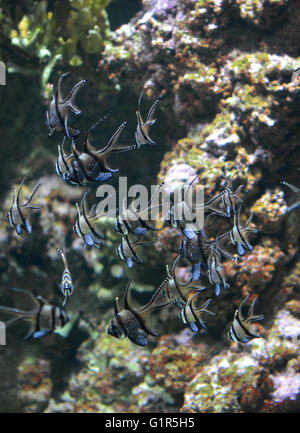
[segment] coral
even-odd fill
[[[82,65],[87,55],[98,53],[101,49],[102,42],[108,35],[108,24],[105,9],[111,0],[70,0],[62,2],[53,2],[51,7],[47,1],[31,1],[22,6],[17,6],[15,12],[10,9],[9,0],[2,2],[2,8],[6,13],[1,15],[2,29],[2,37],[6,43],[2,48],[1,56],[6,61],[7,54],[10,44],[16,52],[15,63],[9,64],[9,72],[20,72],[28,75],[37,75],[39,71],[32,68],[32,66],[25,68],[21,61],[23,57],[31,60],[28,64],[42,65],[42,85],[46,86],[50,75],[56,63],[63,59],[64,63],[74,67]]]
[[[299,61],[299,18],[296,1],[200,0],[166,1],[143,0],[143,9],[129,22],[110,33],[105,9],[109,1],[68,1],[54,2],[54,10],[47,10],[48,1],[23,2],[13,15],[11,1],[1,2],[1,58],[8,63],[8,86],[1,88],[4,109],[1,115],[3,161],[0,172],[0,195],[4,209],[9,207],[14,183],[20,180],[28,167],[43,184],[39,195],[44,206],[40,214],[32,214],[33,234],[21,240],[3,222],[0,233],[0,286],[6,300],[8,286],[39,290],[50,302],[61,300],[57,284],[62,274],[62,262],[56,250],[65,234],[68,259],[74,281],[78,281],[70,307],[72,320],[65,336],[53,335],[48,340],[26,345],[16,344],[24,335],[24,328],[9,332],[8,347],[0,354],[1,369],[8,372],[1,386],[1,411],[50,412],[287,412],[299,410],[299,230],[299,210],[285,215],[286,207],[294,198],[279,181],[290,179],[296,185],[299,163],[299,90],[290,78]],[[124,141],[133,145],[138,96],[144,85],[146,104],[167,91],[167,97],[159,104],[157,125],[152,130],[158,147],[140,149],[120,162],[120,174],[129,175],[131,183],[165,181],[166,190],[172,192],[181,182],[189,182],[197,175],[208,199],[224,189],[227,177],[239,172],[233,183],[246,185],[241,195],[244,205],[243,223],[253,211],[253,224],[260,232],[251,241],[255,248],[238,262],[224,261],[224,269],[230,288],[216,299],[212,286],[204,294],[212,297],[212,309],[217,315],[208,320],[208,328],[196,336],[179,322],[176,308],[164,309],[153,318],[153,327],[161,335],[155,345],[145,348],[135,347],[128,339],[116,340],[106,335],[107,324],[113,315],[112,303],[116,296],[122,296],[128,276],[136,282],[133,296],[141,305],[165,277],[165,265],[176,257],[181,239],[178,229],[160,226],[160,233],[149,235],[154,247],[143,249],[145,265],[133,270],[125,269],[113,252],[120,242],[111,218],[96,223],[107,239],[100,251],[82,247],[82,242],[71,233],[75,215],[75,203],[80,201],[83,189],[69,188],[52,172],[57,145],[48,141],[46,128],[41,121],[46,110],[40,102],[49,103],[52,76],[71,69],[75,80],[85,78],[94,85],[82,98],[87,112],[87,124],[109,111],[114,111],[114,123],[103,127],[103,137],[108,137],[117,124],[128,120]],[[235,308],[245,295],[259,296],[259,307],[266,319],[258,325],[261,337],[242,347],[226,342],[226,332],[230,326]],[[210,231],[216,228],[222,233],[232,228],[230,219],[217,217],[207,224]],[[182,266],[179,277],[186,278],[190,270]]]
[[[235,343],[231,344],[230,349],[214,357],[204,366],[199,368],[197,374],[185,389],[184,403],[181,410],[185,412],[212,412],[216,413],[229,412],[282,412],[298,407],[300,395],[299,376],[299,358],[298,353],[299,343],[295,337],[299,336],[300,322],[283,309],[279,311],[266,339],[254,340],[244,348],[239,349]],[[268,373],[271,368],[272,374]]]

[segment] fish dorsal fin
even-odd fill
[[[132,309],[130,305],[129,304],[129,290],[131,283],[131,281],[129,281],[126,287],[124,295],[124,309],[125,309],[132,312]]]
[[[89,141],[90,135],[98,126],[102,125],[102,124],[110,114],[111,113],[107,113],[104,117],[98,120],[91,126],[87,132],[84,145],[84,152],[87,153],[92,154],[92,155],[97,152],[97,151],[94,146],[91,145]]]
[[[15,187],[13,194],[13,205],[17,205],[17,190]]]
[[[171,273],[173,280],[174,278],[174,280],[176,284],[175,277],[175,270],[177,263],[180,258],[180,254],[178,254],[178,255],[174,261],[172,266]]]
[[[140,93],[138,101],[138,112],[140,113],[141,102],[144,92],[144,87]]]
[[[124,307],[128,312],[129,310],[138,321],[142,330],[143,330],[147,333],[153,336],[158,336],[156,335],[158,334],[154,333],[146,327],[144,318],[140,316],[140,309],[136,310],[131,307],[129,303],[129,288],[131,284],[131,280],[127,285],[125,290],[124,297]]]
[[[24,223],[25,221],[25,219],[21,210],[20,199],[20,194],[25,181],[28,175],[28,172],[24,177],[21,183],[17,193],[16,200],[16,205],[21,218]]]
[[[76,148],[76,145],[74,140],[72,140],[72,152],[77,160],[78,158],[79,160],[80,155],[81,151],[80,153]]]
[[[116,297],[114,305],[114,309],[115,315],[119,314],[121,312],[121,308],[119,302],[119,297]]]
[[[68,171],[68,166],[66,160],[66,154],[64,152],[64,148],[63,148],[65,141],[66,137],[64,136],[62,144],[59,144],[58,147],[58,152],[59,156],[61,159],[65,167],[66,171]]]
[[[87,199],[88,191],[85,191],[83,195],[83,197],[81,203],[81,211],[82,217],[83,215],[86,220],[87,216],[87,215],[89,212],[87,208]]]
[[[71,74],[69,73],[71,72],[67,72],[67,73],[62,74],[59,79],[57,84],[56,93],[56,98],[58,103],[63,103],[65,101],[62,96],[62,90],[61,88],[63,79]]]
[[[96,215],[96,211],[97,205],[95,202],[90,209],[90,210],[89,214],[91,218],[94,218]]]
[[[79,207],[78,203],[75,203],[77,213],[76,217],[78,220],[81,216],[80,208]]]

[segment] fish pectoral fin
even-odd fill
[[[141,346],[147,346],[149,342],[149,340],[144,336],[140,334],[137,335],[133,337],[130,337],[130,340],[135,344]]]
[[[30,223],[26,220],[25,219],[25,224],[26,230],[30,235],[32,232],[32,227]]]
[[[37,331],[32,334],[32,337],[36,339],[45,337],[45,336],[50,334],[53,332],[50,330],[39,330],[41,331]]]
[[[199,332],[199,328],[196,326],[195,322],[191,322],[189,325],[190,329],[195,333],[198,333]]]
[[[238,254],[241,256],[245,254],[245,251],[241,243],[238,243],[237,248]]]
[[[134,229],[133,232],[135,234],[139,236],[144,235],[147,233],[147,229],[143,227],[138,227]]]
[[[194,239],[194,238],[196,235],[194,231],[190,229],[185,229],[187,228],[183,229],[183,232],[186,237],[191,240]]]
[[[17,234],[20,235],[21,233],[21,224],[17,224],[19,225],[16,225],[15,229]]]
[[[192,281],[196,281],[200,279],[201,273],[201,263],[197,263],[192,266]]]
[[[95,181],[104,182],[108,180],[112,177],[112,172],[116,172],[120,170],[112,170],[108,172],[101,172],[95,177],[94,178]]]
[[[93,239],[90,233],[84,235],[84,240],[85,244],[90,245],[88,246],[92,246],[94,243]]]

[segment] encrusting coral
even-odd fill
[[[219,297],[215,296],[216,277],[207,278],[204,266],[203,281],[208,290],[200,292],[199,300],[213,297],[210,307],[216,316],[207,316],[207,328],[195,334],[181,323],[178,310],[172,305],[153,313],[153,327],[161,336],[155,340],[155,347],[137,348],[128,339],[118,340],[106,335],[107,324],[113,315],[112,302],[124,292],[124,276],[134,279],[133,295],[139,306],[145,305],[148,298],[165,278],[165,265],[174,263],[183,234],[176,228],[157,226],[158,230],[147,234],[154,246],[141,250],[145,264],[128,270],[112,252],[120,244],[120,235],[114,231],[115,219],[110,217],[97,221],[97,228],[106,235],[100,251],[93,248],[82,250],[81,241],[70,232],[83,191],[63,185],[58,177],[51,176],[51,187],[42,185],[39,196],[44,206],[39,215],[32,214],[32,222],[37,228],[21,247],[6,226],[1,227],[1,240],[10,247],[0,254],[2,267],[1,287],[18,284],[24,272],[21,256],[27,256],[26,275],[31,275],[25,285],[29,289],[45,281],[44,291],[52,302],[55,274],[61,275],[61,263],[56,251],[62,228],[67,235],[68,258],[74,281],[79,278],[80,283],[72,298],[73,330],[67,339],[49,336],[50,353],[43,341],[29,349],[23,349],[19,365],[23,372],[33,364],[41,377],[36,398],[24,403],[22,390],[33,380],[29,374],[20,383],[20,391],[14,400],[10,391],[6,404],[26,411],[109,412],[159,411],[165,412],[274,412],[298,410],[300,393],[298,356],[299,238],[298,211],[286,212],[297,200],[292,191],[279,182],[287,181],[299,188],[297,178],[300,161],[297,97],[300,90],[291,77],[299,62],[298,15],[294,1],[181,1],[143,1],[143,10],[131,21],[110,34],[96,30],[102,39],[93,33],[93,20],[89,20],[88,30],[80,41],[54,40],[49,45],[53,62],[45,55],[39,65],[46,85],[53,67],[60,69],[61,61],[54,56],[63,52],[64,72],[70,66],[84,62],[89,78],[96,73],[90,62],[85,62],[91,54],[99,61],[96,92],[119,94],[116,121],[120,125],[130,108],[134,119],[123,138],[132,146],[136,123],[134,115],[142,85],[153,102],[165,89],[169,94],[161,102],[156,113],[158,120],[150,135],[159,146],[150,150],[143,146],[120,165],[120,173],[132,173],[134,180],[151,170],[153,180],[161,157],[158,179],[169,192],[199,176],[198,185],[203,185],[206,202],[226,189],[226,181],[238,171],[234,186],[243,185],[242,228],[253,212],[253,226],[260,232],[248,240],[253,248],[236,261],[221,259],[227,288],[222,285]],[[251,302],[258,296],[257,310],[266,318],[257,325],[261,337],[242,347],[228,341],[226,335],[232,322],[234,311],[248,294]],[[63,390],[59,387],[58,358],[52,359],[57,345],[64,346],[69,358],[75,360],[75,352],[83,365],[75,372],[71,361]],[[213,216],[207,222],[208,242],[232,229],[232,218]],[[55,154],[56,146],[44,163],[37,163],[41,155],[32,156],[32,164],[39,169],[34,181],[40,182]],[[191,276],[189,264],[182,262],[176,271],[179,281],[187,282]],[[37,57],[36,46],[44,33],[40,33],[21,51]],[[75,82],[86,77],[79,65],[77,75],[72,72]],[[6,38],[15,35],[20,45],[20,28],[14,25],[15,33],[7,33]],[[35,36],[25,18],[22,24],[28,35]],[[13,122],[24,124],[25,110]],[[78,309],[84,310],[81,321],[76,316]],[[75,51],[83,41],[87,50]],[[102,134],[108,137],[111,130],[108,125]],[[84,1],[77,4],[79,17]],[[13,347],[6,356],[13,360]],[[87,44],[87,33],[93,43]],[[94,121],[88,113],[88,124]],[[51,388],[60,392],[51,395]],[[77,337],[79,331],[87,333]]]

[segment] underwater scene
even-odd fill
[[[103,413],[107,414],[292,413],[300,412],[300,5],[296,0],[0,0],[0,129],[1,133],[0,188],[1,209],[0,222],[0,413]]]

